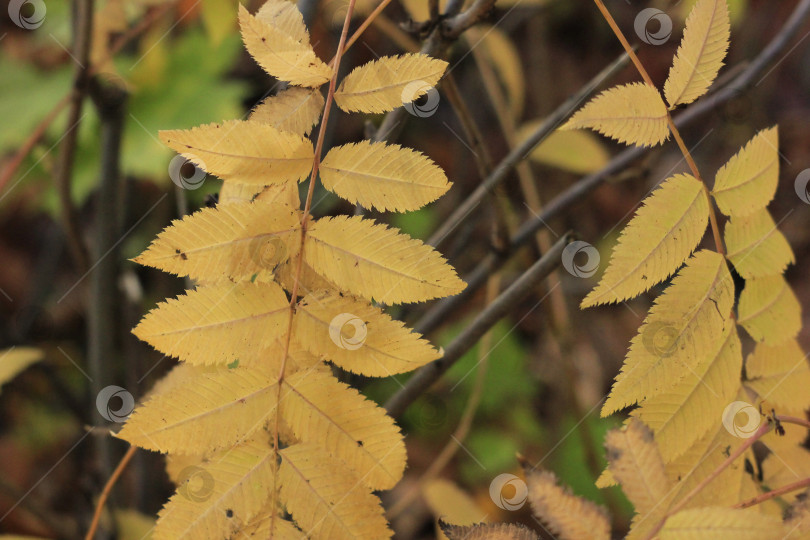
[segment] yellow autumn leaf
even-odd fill
[[[244,121],[233,120],[218,124],[210,124],[186,130],[160,131],[160,138],[165,144],[208,172],[227,180],[241,183],[262,185],[301,180],[307,177],[311,170],[314,153],[311,141],[298,135],[281,131],[269,125],[249,120]]]
[[[247,50],[256,61],[267,73],[281,80],[297,86],[317,87],[328,81],[332,75],[332,70],[318,58],[309,43],[300,41],[293,35],[288,34],[289,29],[282,26],[276,26],[252,15],[240,3],[239,10],[239,21],[243,41]]]
[[[593,129],[622,143],[646,146],[654,146],[662,143],[669,135],[667,120],[667,108],[657,89],[644,83],[632,83],[614,87],[603,92],[588,103],[570,118],[560,129],[565,130],[583,128]]]
[[[287,0],[267,0],[256,13],[255,18],[264,23],[275,28],[287,36],[300,43],[308,46],[310,42],[309,33],[304,22],[303,16],[296,4]]]
[[[704,234],[708,222],[709,206],[701,182],[692,176],[683,174],[671,177],[647,198],[635,216],[624,229],[614,249],[608,266],[597,287],[586,296],[581,307],[617,302],[634,297],[671,276],[698,245]]]
[[[475,49],[475,53],[480,53],[495,73],[506,91],[507,103],[513,118],[520,118],[523,112],[525,101],[526,81],[519,51],[507,34],[498,27],[483,24],[479,24],[468,29],[464,34],[466,40],[471,50]]]
[[[671,486],[665,472],[663,461],[651,430],[637,419],[632,419],[628,425],[621,429],[615,429],[608,432],[605,439],[605,444],[610,471],[622,487],[624,493],[633,504],[637,513],[643,514],[649,512],[667,498]]]
[[[732,401],[739,387],[739,376],[742,366],[742,353],[736,327],[730,319],[721,336],[717,337],[709,350],[703,351],[694,367],[686,372],[678,384],[668,391],[648,397],[632,414],[652,429],[663,459],[666,464],[683,453],[707,432],[716,428],[726,406]]]
[[[180,220],[175,220],[172,225],[159,234],[146,251],[133,260],[141,264],[154,267],[178,275],[209,283],[224,280],[256,280],[266,281],[272,279],[272,273],[277,266],[289,259],[295,258],[300,248],[300,218],[298,212],[282,204],[234,203],[201,210]]]
[[[0,351],[0,386],[8,382],[31,365],[41,360],[44,356],[42,351],[39,348],[18,346]]]
[[[790,339],[778,345],[770,346],[760,342],[746,360],[746,386],[752,389],[767,403],[791,411],[803,411],[810,408],[810,365],[808,365],[807,355],[795,339]]]
[[[243,282],[236,284],[230,283],[200,287],[196,290],[159,304],[143,318],[133,332],[136,336],[150,344],[164,354],[175,356],[190,363],[202,365],[218,364],[223,365],[239,360],[243,362],[254,359],[265,348],[271,346],[286,328],[289,312],[289,302],[281,287],[274,283],[258,283]]]
[[[659,535],[660,540],[781,540],[787,532],[784,528],[779,518],[745,510],[719,507],[704,507],[685,510],[679,512],[667,520]]]
[[[532,530],[521,524],[501,523],[485,523],[473,525],[455,525],[447,523],[442,520],[439,523],[442,533],[450,540],[538,540],[538,536]]]
[[[715,252],[703,250],[688,260],[685,266],[655,303],[633,340],[623,366],[602,409],[603,416],[670,389],[685,377],[705,355],[715,350],[716,343],[730,317],[734,299],[734,286],[724,258]]]
[[[443,478],[436,478],[426,482],[422,488],[422,494],[428,507],[436,518],[453,525],[469,525],[486,521],[487,513],[477,505],[473,498],[451,481]]]
[[[529,159],[535,162],[554,167],[577,174],[587,174],[600,170],[606,166],[610,159],[610,155],[601,142],[594,134],[584,131],[562,131],[558,129],[554,131],[529,154]],[[538,120],[525,124],[518,132],[518,139],[523,140],[539,126],[542,121]]]
[[[393,419],[380,407],[343,383],[337,381],[331,373],[315,371],[301,371],[285,378],[282,390],[280,413],[283,420],[292,430],[297,440],[303,443],[317,443],[321,449],[342,461],[365,485],[374,490],[391,489],[400,479],[405,469],[406,453],[402,436]]]
[[[778,229],[767,209],[763,208],[750,215],[731,218],[725,227],[724,232],[728,258],[732,263],[739,274],[746,279],[782,274],[789,264],[795,263],[795,259],[791,248],[784,236]]]
[[[241,525],[257,515],[271,495],[276,465],[276,456],[271,446],[253,442],[226,450],[220,456],[214,456],[201,467],[206,484],[194,492],[181,485],[161,511],[153,536],[153,540],[219,540],[234,535]]]
[[[573,495],[570,490],[559,485],[556,476],[550,471],[525,468],[526,480],[529,489],[528,496],[534,515],[545,524],[545,528],[559,538],[576,539],[609,540],[611,536],[611,526],[605,509],[584,498]]]
[[[290,87],[280,91],[275,95],[267,98],[253,109],[249,117],[250,120],[270,125],[281,131],[288,132],[303,136],[307,136],[313,127],[319,121],[324,105],[324,99],[319,89],[295,87]],[[293,5],[289,1],[284,0],[284,4]]]
[[[712,193],[719,208],[725,215],[735,217],[749,215],[766,207],[773,198],[778,182],[779,172],[778,127],[773,127],[760,132],[754,137],[717,172]]]
[[[399,56],[385,56],[356,68],[344,78],[335,94],[335,101],[342,110],[349,112],[381,113],[392,110],[417,99],[426,93],[438,82],[448,65],[445,61],[422,54],[407,54]]]
[[[288,292],[291,294],[297,281],[297,296],[302,297],[317,291],[337,289],[331,281],[320,275],[305,261],[302,264],[300,276],[298,273],[297,260],[289,260],[278,267],[275,277],[276,281]]]
[[[442,196],[451,186],[442,169],[421,153],[395,144],[387,144],[380,142],[362,141],[355,144],[349,144],[333,148],[325,156],[319,170],[324,187],[351,202],[369,208],[402,212],[418,209]]]
[[[369,539],[390,538],[392,533],[388,527],[379,499],[341,462],[314,444],[296,444],[280,451],[282,459],[278,475],[281,488],[281,499],[299,527],[315,538],[343,539],[350,540],[357,538]]]
[[[405,327],[403,323],[392,319],[380,309],[363,300],[329,291],[323,291],[306,296],[297,306],[293,329],[294,339],[312,353],[328,360],[347,371],[373,377],[384,377],[412,371],[431,361],[440,357],[440,353],[418,334]]]
[[[705,93],[716,78],[728,50],[730,34],[730,27],[728,7],[725,0],[698,0],[687,20],[683,38],[677,52],[664,87],[664,93],[671,108],[694,101]]]
[[[797,298],[783,276],[775,275],[747,280],[744,288],[740,296],[738,308],[738,321],[755,340],[770,345],[777,345],[798,335],[802,325],[801,314],[801,308]]]
[[[462,291],[466,285],[446,262],[443,257],[432,248],[391,228],[357,216],[340,216],[318,220],[311,225],[305,246],[305,258],[315,271],[348,292],[386,304],[421,301],[453,295]]]
[[[213,451],[231,447],[247,439],[263,426],[275,409],[278,396],[278,390],[276,380],[256,370],[222,368],[214,372],[203,373],[185,380],[183,384],[167,392],[156,395],[135,410],[117,436],[133,445],[151,450],[176,454],[208,454]]]

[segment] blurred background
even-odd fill
[[[0,392],[0,533],[79,539],[87,529],[98,494],[127,445],[108,435],[173,363],[129,334],[144,312],[187,287],[183,280],[129,262],[173,219],[215,202],[221,182],[210,175],[190,183],[173,181],[168,169],[174,154],[157,140],[158,131],[240,118],[280,87],[245,53],[236,29],[236,0],[4,1],[0,22],[0,348],[28,366]],[[490,495],[490,484],[502,473],[521,475],[516,454],[555,472],[575,492],[610,508],[618,533],[627,526],[632,510],[617,489],[598,490],[593,484],[604,466],[602,438],[622,417],[600,418],[599,408],[654,293],[623,305],[579,311],[578,303],[600,275],[578,276],[561,268],[399,418],[409,451],[409,469],[399,487],[383,496],[398,538],[432,538],[437,504],[463,499],[492,521],[522,521],[542,533],[523,504],[503,504],[519,498],[519,486],[505,486],[501,499]],[[454,186],[444,198],[417,213],[372,215],[417,237],[427,239],[521,138],[621,54],[621,47],[590,0],[499,0],[487,18],[450,46],[447,56],[457,93],[439,84],[437,101],[424,100],[402,120],[396,142],[424,152],[444,168]],[[707,114],[682,133],[707,178],[759,130],[779,124],[782,162],[779,190],[770,208],[798,258],[787,275],[803,305],[810,301],[810,198],[799,180],[810,163],[810,24],[806,24],[776,65],[768,68],[754,87]],[[440,248],[463,277],[546,202],[607,164],[622,148],[587,132],[549,137]],[[687,170],[675,145],[670,143],[653,150],[582,198],[542,229],[543,238],[512,255],[499,275],[501,289],[539,258],[539,246],[571,230],[598,249],[603,269],[616,236],[646,194],[666,177]],[[613,1],[607,3],[657,84],[663,85],[692,1]],[[172,488],[161,456],[139,451],[108,504],[120,538],[145,538]],[[420,48],[429,15],[427,0],[394,0],[344,57],[345,70],[378,57]],[[732,46],[718,85],[730,80],[777,34],[796,1],[733,0]],[[325,60],[333,57],[347,0],[299,0],[317,53]],[[383,119],[332,111],[325,148],[362,139]],[[438,346],[448,343],[488,303],[483,289],[427,335]],[[345,377],[376,401],[385,402],[408,376],[379,381]],[[353,206],[318,188],[315,215],[354,213]],[[413,325],[430,306],[415,305],[390,311]],[[600,84],[600,88],[640,79],[628,65]],[[377,3],[359,0],[353,30]],[[639,23],[639,13],[650,6],[665,15]],[[92,31],[82,33],[82,9],[92,9]],[[469,137],[470,120],[480,133],[480,143]],[[444,450],[446,465],[429,470]],[[799,337],[807,349],[810,334]]]

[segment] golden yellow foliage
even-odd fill
[[[290,20],[281,17],[270,24],[268,18],[252,16],[240,3],[239,10],[239,21],[245,46],[249,53],[266,72],[282,81],[287,81],[294,85],[304,86],[316,88],[328,81],[332,74],[332,70],[318,58],[307,40],[301,42],[299,33],[289,26]],[[285,0],[273,0],[280,2]]]
[[[388,304],[392,303],[415,302],[456,294],[466,287],[454,271],[435,250],[419,241],[401,234],[397,230],[360,217],[339,216],[334,218],[322,218],[311,225],[305,249],[305,258],[315,271],[326,277],[341,289],[368,299]]]
[[[233,120],[218,124],[211,124],[186,130],[160,131],[160,138],[167,145],[209,173],[234,182],[260,185],[301,180],[309,174],[314,153],[311,142],[298,135],[281,131],[267,124],[249,120],[244,121]]]
[[[268,124],[281,131],[288,132],[303,136],[307,136],[319,119],[324,105],[324,99],[319,89],[289,87],[266,99],[252,110],[249,120]],[[289,5],[294,5],[284,0]]]
[[[664,93],[671,108],[694,101],[705,93],[716,78],[728,50],[730,34],[730,27],[728,7],[725,0],[699,0],[687,19],[683,38],[679,47],[664,88]]]
[[[447,62],[421,54],[406,54],[399,56],[386,56],[356,68],[344,78],[335,95],[335,101],[340,108],[348,112],[379,113],[389,111],[418,99],[437,83],[447,67]]]
[[[589,102],[576,113],[560,129],[591,128],[622,143],[646,146],[654,146],[662,143],[669,137],[669,129],[667,123],[667,108],[658,90],[644,83],[631,83],[606,90]]]
[[[724,232],[728,258],[732,263],[739,274],[746,279],[782,274],[786,269],[788,265],[794,263],[795,259],[791,248],[784,236],[778,229],[767,209],[763,209],[749,215],[731,218],[725,228]]]
[[[617,302],[634,297],[671,276],[689,256],[703,237],[708,220],[708,201],[700,181],[689,175],[676,175],[663,183],[661,187],[646,199],[636,215],[624,229],[613,252],[608,266],[597,287],[586,296],[581,307]]]
[[[778,183],[779,169],[778,140],[778,129],[774,127],[760,132],[753,138],[718,171],[712,193],[719,208],[726,216],[747,216],[766,207],[773,198]]]
[[[362,141],[355,144],[350,144],[333,148],[324,158],[320,168],[322,182],[325,188],[353,203],[383,211],[389,210],[401,212],[418,209],[442,196],[451,186],[441,168],[421,153],[397,145],[378,142]]]

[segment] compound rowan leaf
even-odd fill
[[[212,457],[209,462],[201,466],[205,490],[196,490],[193,495],[186,492],[186,486],[181,485],[161,511],[153,536],[155,540],[178,540],[182,539],[197,540],[217,540],[232,536],[246,523],[256,516],[271,496],[276,463],[276,456],[272,448],[265,444],[252,442],[226,450],[220,455]]]
[[[297,86],[317,87],[328,81],[332,75],[332,70],[318,58],[309,43],[300,41],[293,35],[287,34],[290,30],[286,25],[288,20],[280,20],[268,25],[265,18],[258,18],[250,14],[244,6],[239,5],[239,20],[243,41],[247,50],[256,61],[267,73],[281,80]]]
[[[748,380],[745,384],[756,392],[766,402],[789,411],[802,411],[810,408],[810,394],[807,390],[810,386],[810,367],[808,363],[807,356],[795,339],[790,339],[778,345],[772,346],[762,343],[757,343],[755,350],[746,358],[746,373]]]
[[[133,260],[141,264],[154,267],[178,275],[209,283],[229,279],[234,282],[242,280],[266,281],[272,279],[273,270],[280,264],[291,258],[295,258],[300,248],[300,214],[286,205],[238,202],[201,210],[180,220],[176,220],[153,241],[147,250]]]
[[[344,78],[335,94],[335,101],[342,110],[349,112],[381,113],[389,111],[416,100],[428,92],[438,82],[448,65],[445,61],[422,54],[406,54],[399,56],[385,56],[356,68]]]
[[[548,530],[558,537],[568,539],[590,538],[594,540],[611,539],[611,528],[607,513],[604,509],[585,499],[574,495],[566,488],[559,485],[556,477],[552,472],[538,469],[531,469],[524,467],[526,478],[529,490],[528,496],[534,515],[546,524]]]
[[[8,382],[31,365],[41,360],[44,356],[42,350],[32,347],[11,347],[11,348],[0,351],[0,386]]]
[[[439,525],[442,532],[449,540],[538,540],[537,534],[530,529],[521,524],[501,523],[482,523],[474,525],[456,525],[440,520]]]
[[[392,319],[380,309],[362,300],[330,291],[322,291],[307,296],[297,305],[293,330],[295,339],[312,353],[329,360],[346,371],[374,377],[384,377],[411,371],[440,357],[440,353],[418,334],[405,327],[404,323]]]
[[[391,228],[357,216],[339,216],[319,220],[311,225],[305,247],[305,258],[315,271],[326,277],[342,289],[365,298],[388,304],[407,302],[416,302],[453,295],[462,291],[466,285],[457,276],[455,272],[434,249]]]
[[[653,430],[663,459],[666,464],[683,453],[707,432],[717,428],[717,419],[722,417],[724,409],[734,398],[739,387],[739,376],[742,366],[741,346],[733,320],[728,320],[724,331],[706,351],[699,351],[699,360],[683,377],[678,384],[668,391],[648,397],[633,414]]]
[[[159,135],[165,144],[205,170],[223,179],[241,183],[263,185],[300,180],[309,176],[314,156],[312,142],[298,135],[281,131],[269,125],[251,120],[233,120],[218,124],[210,124],[186,130],[161,131]]]
[[[664,469],[664,464],[652,431],[639,420],[633,418],[625,428],[612,430],[607,433],[605,443],[610,471],[622,487],[625,494],[633,504],[637,513],[643,514],[649,512],[666,498],[671,486]]]
[[[724,258],[715,252],[703,250],[688,260],[685,266],[655,303],[637,335],[633,339],[624,364],[602,409],[603,416],[672,388],[697,366],[699,362],[716,349],[718,336],[724,335],[724,329],[730,317],[734,299],[734,286]]]
[[[780,518],[745,510],[720,507],[705,507],[685,510],[679,512],[668,519],[660,533],[661,540],[756,540],[782,539],[787,532],[783,526]]]
[[[797,335],[801,328],[801,308],[797,298],[783,276],[775,275],[747,280],[745,286],[740,296],[738,310],[738,321],[755,340],[770,345],[777,345]]]
[[[761,209],[747,216],[734,217],[725,225],[724,233],[727,250],[727,256],[741,276],[746,279],[782,274],[789,264],[796,262],[790,246],[784,236],[778,229],[767,209]]]
[[[268,124],[281,131],[288,132],[303,136],[307,136],[321,116],[324,104],[324,99],[319,89],[295,87],[289,87],[266,99],[252,110],[249,119],[253,121]],[[295,8],[294,5],[286,0],[282,2]]]
[[[285,378],[281,401],[281,416],[301,443],[318,443],[319,447],[345,464],[365,485],[374,490],[390,489],[401,479],[406,463],[406,452],[401,433],[391,417],[378,405],[362,396],[354,389],[338,381],[329,372],[301,371]]]
[[[664,94],[671,108],[694,101],[706,92],[715,79],[722,65],[729,46],[730,30],[729,12],[726,0],[699,0],[687,19],[683,38],[677,52],[664,87]]]
[[[381,142],[362,141],[356,144],[350,144],[330,149],[320,166],[320,173],[324,187],[353,203],[383,211],[389,210],[401,212],[415,210],[443,195],[451,185],[441,168],[421,153],[393,144],[389,145]]]
[[[301,529],[314,538],[346,539],[363,538],[368,539],[389,538],[392,534],[387,525],[380,502],[360,480],[357,476],[348,470],[342,462],[328,454],[315,444],[296,444],[280,451],[282,459],[279,470],[280,498]]]
[[[712,193],[719,208],[725,215],[734,217],[747,216],[766,207],[773,198],[777,187],[779,174],[778,127],[773,127],[760,132],[754,137],[717,172]]]
[[[275,409],[278,397],[277,381],[255,370],[223,368],[213,372],[199,374],[185,380],[183,384],[156,395],[137,408],[117,436],[139,447],[166,453],[179,454],[207,454],[213,451],[231,447],[245,440],[262,427]]]
[[[689,175],[676,175],[667,180],[645,200],[643,205],[622,232],[618,244],[614,249],[608,266],[597,287],[586,296],[582,303],[582,307],[621,301],[636,296],[672,275],[698,245],[706,229],[709,213],[708,201],[701,182]]]
[[[580,109],[561,129],[591,128],[622,143],[646,146],[654,146],[662,143],[669,135],[667,120],[667,108],[657,89],[644,83],[632,83],[611,88],[603,92]]]
[[[241,282],[237,284],[220,284],[200,287],[196,290],[163,303],[146,315],[133,331],[136,336],[150,344],[164,354],[175,356],[190,363],[201,365],[221,364],[226,365],[241,359],[252,358],[265,348],[271,346],[286,328],[289,311],[289,302],[281,287],[272,282],[258,283]]]

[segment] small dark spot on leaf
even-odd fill
[[[226,515],[228,518],[232,518],[234,514],[232,509],[227,509],[226,511]]]

